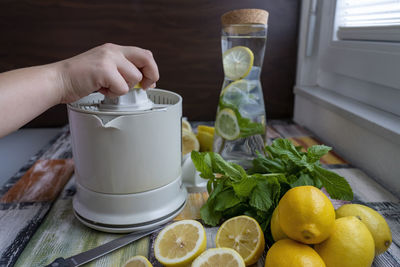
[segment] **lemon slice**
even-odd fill
[[[237,118],[233,110],[228,108],[227,108],[220,110],[217,116],[215,124],[215,128],[218,134],[225,139],[230,140],[234,140],[238,138],[240,134],[240,129],[239,127]]]
[[[223,55],[223,64],[224,72],[226,77],[232,80],[237,80],[244,77],[248,75],[253,65],[254,57],[253,52],[248,48],[244,46],[236,46],[232,48],[225,51]]]
[[[248,216],[243,215],[243,216],[234,217],[224,222],[219,229],[216,236],[216,247],[222,247],[231,248],[237,251],[242,257],[246,265],[250,265],[256,263],[261,256],[265,248],[265,242],[264,235],[260,226],[256,220]]]
[[[191,152],[192,150],[198,151],[200,147],[199,141],[197,140],[196,136],[193,132],[183,129],[182,130],[182,154],[184,155]]]
[[[123,266],[124,267],[150,267],[154,266],[143,256],[140,255],[136,256],[135,256],[128,260]]]
[[[256,87],[256,84],[253,82],[248,80],[242,79],[241,79],[231,83],[227,86],[221,91],[221,96],[225,95],[225,93],[241,94],[245,93],[246,94],[250,93],[250,91]]]
[[[213,149],[214,131],[214,127],[207,126],[203,125],[199,125],[197,128],[197,132],[198,132],[196,136],[200,144],[200,150],[201,152],[212,151]]]
[[[185,130],[183,129],[190,131],[191,133],[192,129],[192,128],[189,122],[188,121],[183,119],[182,122],[182,130]]]
[[[241,256],[235,250],[228,248],[214,248],[204,251],[199,257],[194,260],[191,266],[194,267],[218,266],[237,267],[245,267],[245,264]]]
[[[206,249],[206,234],[202,225],[198,222],[194,220],[182,220],[169,225],[162,230],[157,237],[154,244],[154,250],[155,256],[159,262],[166,266],[180,266],[188,264],[191,262]]]

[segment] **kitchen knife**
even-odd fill
[[[71,267],[80,266],[109,253],[128,244],[148,235],[152,233],[162,229],[164,227],[162,226],[151,230],[131,233],[122,237],[116,239],[100,246],[87,251],[68,258],[58,258],[50,264],[45,267]]]

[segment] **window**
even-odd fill
[[[395,193],[400,194],[400,170],[396,169],[400,155],[400,0],[303,0],[302,5],[300,26],[297,75],[295,89],[295,103],[294,120],[313,131],[327,143],[334,145],[337,150],[361,168],[366,170],[392,188]]]
[[[338,0],[337,2],[335,24],[335,35],[332,37],[336,40],[357,40],[380,41],[391,41],[396,42],[400,41],[400,0]]]

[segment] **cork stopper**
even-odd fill
[[[226,13],[222,15],[221,20],[223,25],[238,24],[263,24],[267,26],[269,13],[265,10],[259,9],[236,9],[238,10],[233,10]]]

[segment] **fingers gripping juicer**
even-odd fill
[[[183,208],[186,201],[187,193],[181,181],[181,133],[182,99],[179,95],[168,91],[157,89],[150,89],[146,91],[139,89],[132,89],[125,95],[115,98],[108,98],[97,92],[68,105],[68,111],[72,141],[72,148],[75,165],[75,175],[77,192],[73,200],[74,213],[81,222],[90,227],[99,230],[109,232],[128,232],[149,229],[173,219]]]

